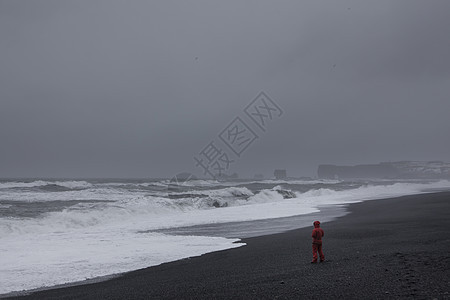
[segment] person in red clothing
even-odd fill
[[[324,235],[324,231],[320,227],[320,222],[318,221],[313,222],[314,228],[312,232],[312,239],[313,239],[312,243],[313,259],[311,263],[317,263],[318,257],[317,253],[319,253],[320,258],[320,262],[323,262],[325,259],[324,255],[322,251],[322,238]]]

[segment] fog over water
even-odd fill
[[[182,171],[203,175],[194,159],[211,141],[233,160],[226,172],[251,177],[258,172],[270,178],[274,169],[286,169],[291,176],[315,176],[317,164],[353,164],[403,160],[450,160],[450,117],[450,32],[450,1],[244,1],[22,1],[0,0],[0,177],[170,177]],[[262,90],[279,108],[262,128],[243,111]],[[255,135],[254,141],[242,144],[237,156],[221,139],[228,136],[237,116]]]

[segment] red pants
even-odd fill
[[[325,260],[324,253],[323,255],[322,248],[322,244],[314,244],[313,242],[312,247],[313,257],[313,261],[316,262],[318,258],[317,252],[319,253],[320,259],[321,261]]]

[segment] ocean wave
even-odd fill
[[[96,186],[111,187],[167,187],[168,184],[160,181],[151,181],[149,182],[142,182],[138,183],[130,182],[113,182],[97,183]]]
[[[53,195],[66,196],[71,193],[76,194],[76,199],[80,200],[80,194],[88,201],[76,203],[60,211],[54,211],[42,214],[38,218],[22,219],[14,219],[0,218],[0,235],[53,232],[55,230],[67,230],[111,226],[132,223],[148,226],[152,228],[185,226],[221,222],[254,220],[268,218],[275,218],[295,215],[314,211],[319,205],[333,205],[358,202],[368,200],[419,193],[428,188],[450,188],[450,182],[443,181],[430,184],[408,183],[397,183],[389,185],[367,185],[342,191],[325,188],[314,189],[303,193],[292,191],[279,186],[254,192],[244,187],[231,187],[222,189],[198,191],[193,194],[186,195],[180,194],[180,198],[161,197],[148,195],[141,193],[130,193],[113,189],[88,190],[46,194]],[[103,202],[92,202],[92,200],[107,200]],[[277,210],[272,209],[276,206]]]
[[[340,180],[319,179],[304,180],[290,179],[279,180],[277,179],[268,179],[266,180],[256,181],[252,181],[252,183],[274,184],[278,184],[278,185],[282,184],[287,185],[304,185],[323,184],[338,184],[344,182]]]
[[[248,205],[254,203],[262,203],[282,200],[287,199],[296,198],[297,194],[291,190],[285,189],[280,186],[275,186],[274,188],[261,190],[255,193],[245,187],[231,187],[213,190],[191,191],[187,193],[171,193],[168,195],[169,199],[174,199],[177,204],[184,206],[191,204],[198,208],[207,208],[214,207],[219,208],[231,206]]]
[[[285,189],[281,186],[280,185],[273,187],[272,190],[277,192],[282,195],[284,199],[296,198],[297,196],[297,194],[291,190]]]
[[[246,187],[228,187],[226,188],[219,189],[201,190],[194,190],[187,192],[173,192],[168,194],[171,195],[185,195],[194,196],[199,195],[217,197],[242,197],[249,196],[253,195],[253,192]]]
[[[188,187],[201,187],[220,186],[221,184],[222,183],[216,180],[200,179],[194,179],[184,180],[186,181],[181,180],[177,181],[172,179],[169,179],[165,180],[159,181],[159,184],[167,186],[174,185],[178,185]]]
[[[61,187],[71,189],[80,189],[92,187],[91,183],[84,181],[51,181],[35,180],[37,181],[25,182],[16,181],[12,182],[0,182],[0,189],[7,189],[22,188],[45,187],[45,186],[52,187]]]
[[[62,193],[52,193],[48,195],[56,195],[55,199],[64,196],[68,199],[86,200],[86,202],[79,202],[60,211],[55,211],[43,214],[41,218],[24,220],[18,219],[0,219],[0,234],[8,234],[43,233],[57,228],[65,230],[117,224],[131,220],[153,218],[153,220],[168,218],[176,215],[180,216],[189,212],[203,211],[207,214],[212,209],[245,206],[280,201],[293,197],[285,195],[292,192],[284,190],[279,187],[269,190],[262,190],[256,193],[244,187],[230,187],[222,189],[199,191],[195,191],[191,194],[175,193],[178,198],[147,195],[140,193],[128,193],[110,189],[92,190],[75,191]],[[35,193],[30,193],[28,196],[36,201]],[[109,200],[102,202],[93,202],[93,200]],[[67,197],[71,193],[76,195]],[[165,226],[164,221],[159,224]]]

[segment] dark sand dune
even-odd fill
[[[272,235],[245,239],[247,246],[165,264],[128,273],[121,277],[98,283],[43,291],[22,297],[28,299],[242,299],[326,299],[335,298],[350,299],[403,298],[426,299],[450,299],[450,192],[409,196],[392,199],[369,201],[349,206],[351,214],[321,225],[325,231],[324,248],[327,262],[311,265],[311,243],[310,234],[313,227]]]

